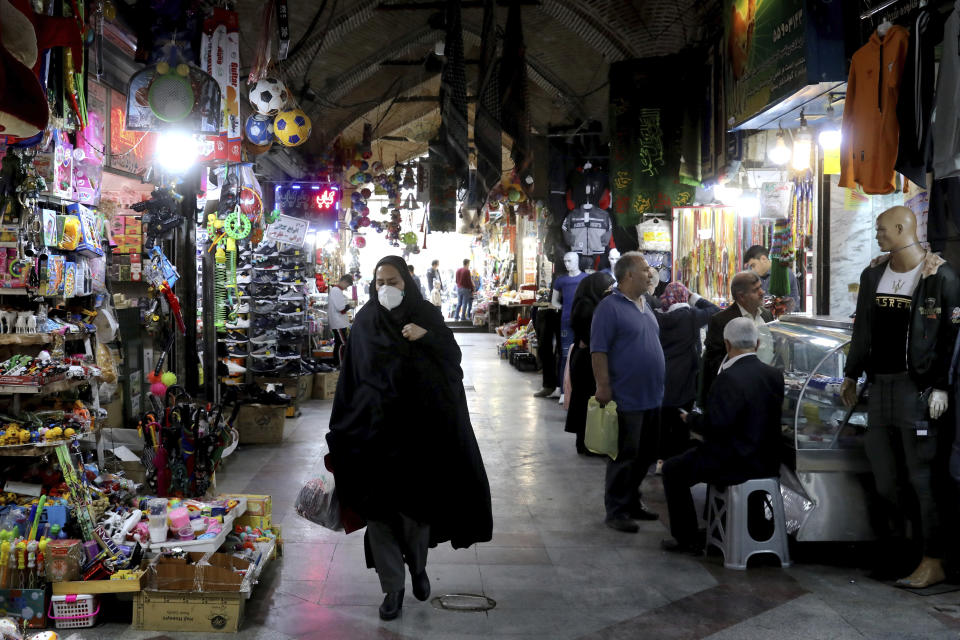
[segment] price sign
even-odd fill
[[[280,215],[277,221],[268,226],[264,234],[264,239],[290,244],[296,246],[302,246],[309,224],[307,220],[292,217],[284,215]]]

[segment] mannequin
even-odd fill
[[[941,451],[953,429],[937,421],[947,410],[950,360],[960,318],[960,280],[950,265],[937,255],[926,251],[917,239],[915,214],[907,207],[898,206],[881,213],[876,222],[876,238],[880,249],[888,253],[873,260],[861,275],[852,340],[840,392],[845,405],[852,408],[858,401],[857,380],[864,371],[871,386],[865,447],[883,509],[895,520],[893,535],[908,511],[899,498],[906,495],[920,503],[919,532],[923,537],[923,559],[913,573],[897,581],[897,586],[922,588],[945,580],[942,559],[946,545],[940,524],[941,516],[956,508],[953,499],[945,499],[942,478],[947,476],[946,462],[919,452],[933,450]],[[897,459],[906,460],[907,474],[898,471]]]
[[[608,257],[609,267],[606,269],[604,271],[610,274],[616,281],[615,268],[616,264],[619,260],[621,255],[618,249],[614,247],[609,250]]]
[[[573,332],[570,319],[575,292],[581,280],[588,275],[581,271],[579,265],[580,255],[572,251],[564,254],[563,263],[567,273],[556,278],[553,289],[551,307],[561,310],[560,331],[561,352],[559,360],[558,378],[562,389],[563,381],[563,374],[569,349],[573,340]],[[563,402],[563,397],[561,392],[559,401]]]

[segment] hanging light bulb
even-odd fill
[[[818,140],[820,146],[825,152],[833,150],[839,150],[841,143],[841,132],[837,129],[824,129],[819,133]]]
[[[805,171],[810,169],[812,146],[813,142],[812,135],[808,127],[801,109],[800,124],[800,128],[794,140],[792,158],[792,168],[797,171]]]
[[[783,129],[781,128],[778,132],[775,146],[768,152],[768,157],[773,164],[780,166],[784,165],[791,160],[791,152],[785,142]]]

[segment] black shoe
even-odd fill
[[[425,570],[416,576],[412,576],[412,581],[413,593],[416,599],[420,601],[425,601],[429,598],[431,591],[430,581]]]
[[[606,520],[605,523],[609,528],[626,533],[637,533],[639,530],[639,526],[633,519],[627,518],[612,518]]]
[[[659,519],[659,514],[648,510],[642,502],[640,504],[630,509],[630,517],[636,520],[649,521],[654,521]]]
[[[395,619],[400,615],[401,611],[404,594],[404,590],[402,588],[399,592],[386,593],[384,600],[379,609],[379,615],[380,619],[387,621]]]
[[[704,546],[700,544],[690,543],[683,543],[673,539],[662,540],[660,546],[662,550],[673,553],[682,553],[694,556],[699,556],[704,554]]]

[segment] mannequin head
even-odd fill
[[[579,255],[575,252],[568,252],[564,254],[563,263],[569,275],[576,275],[580,272],[579,263]]]
[[[876,239],[880,249],[885,252],[895,251],[918,243],[916,217],[910,209],[904,206],[895,206],[885,211],[878,216],[876,224]]]
[[[621,255],[617,248],[611,248],[608,254],[608,259],[610,267],[611,272],[615,271],[616,264],[619,260]]]

